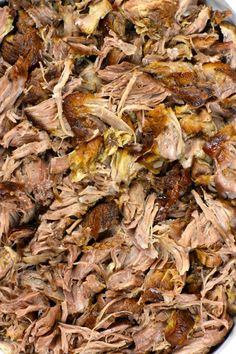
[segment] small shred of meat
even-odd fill
[[[6,181],[0,184],[1,203],[0,210],[0,238],[7,235],[10,229],[15,226],[28,223],[32,219],[35,210],[34,205],[30,199],[25,192],[21,190],[21,186],[15,183]]]
[[[48,87],[46,87],[42,71],[40,68],[35,68],[30,74],[29,79],[26,84],[26,90],[27,88],[24,98],[23,96],[23,101],[24,103],[32,105],[37,104],[49,98],[50,91]],[[45,74],[45,78],[49,77],[48,76],[46,72]],[[29,108],[31,107],[26,107]],[[27,108],[26,111],[27,113]]]
[[[179,159],[183,153],[184,145],[181,128],[177,119],[175,116],[174,112],[170,110],[168,110],[168,118],[167,122],[166,129],[162,131],[160,135],[158,136],[157,141],[158,149],[161,156],[165,159],[172,161]]]
[[[40,128],[45,130],[52,134],[56,135],[57,136],[63,136],[63,133],[60,126],[60,123],[57,117],[57,108],[55,100],[52,98],[49,99],[44,101],[35,106],[29,107],[26,108],[25,111],[34,124]]]
[[[135,240],[139,246],[143,249],[147,249],[151,241],[152,233],[152,228],[156,214],[159,208],[159,206],[155,204],[156,199],[156,195],[154,194],[150,194],[146,199],[143,213],[142,217],[137,226],[135,232]]]
[[[152,349],[161,339],[164,328],[164,324],[160,322],[158,323],[150,323],[150,324],[134,334],[135,352],[136,353],[140,353],[148,351]]]
[[[48,135],[45,131],[40,131],[39,134],[38,141],[26,143],[16,148],[13,153],[12,157],[16,160],[23,158],[30,155],[37,155],[42,153],[51,148],[51,142]]]
[[[26,144],[34,142],[41,140],[40,139],[39,131],[32,126],[27,120],[25,120],[18,124],[12,129],[7,133],[5,134],[3,139],[2,144],[5,148],[12,147],[20,147],[24,144]]]
[[[19,96],[23,91],[28,75],[28,65],[27,60],[28,59],[24,60],[20,58],[13,67],[8,70],[2,78],[0,78],[0,114],[7,110],[11,109]]]
[[[38,158],[28,159],[21,168],[22,177],[20,177],[20,182],[24,184],[28,192],[33,194],[35,199],[39,204],[46,205],[53,197],[51,189],[52,185],[52,181],[49,173],[49,169],[47,164],[42,159]]]
[[[145,203],[145,195],[143,187],[141,183],[134,183],[130,188],[127,202],[125,204],[123,212],[124,216],[124,222],[126,226],[127,227],[131,229],[136,227],[143,215]]]
[[[115,291],[127,290],[141,286],[142,282],[142,277],[143,276],[139,275],[132,274],[131,270],[122,270],[116,273],[115,273],[108,279],[107,286],[108,289],[117,290]]]
[[[60,19],[57,12],[51,7],[47,6],[42,4],[43,5],[37,6],[30,6],[27,10],[27,12],[31,18],[32,18],[35,23],[37,28],[39,28],[48,25],[55,25],[59,23]]]
[[[226,171],[226,175],[218,166],[217,171],[215,177],[215,183],[217,191],[222,197],[231,199],[235,199],[236,197],[236,187],[235,185],[236,181],[236,177],[233,173],[232,176],[229,172],[228,176]]]
[[[51,159],[50,164],[50,173],[53,174],[59,174],[65,172],[69,167],[69,162],[67,156],[62,156],[60,157],[55,157]]]
[[[179,21],[186,16],[187,13],[193,8],[197,5],[197,0],[180,0],[179,3],[179,8],[177,9],[175,17]]]
[[[210,9],[207,7],[203,7],[203,8],[200,12],[196,20],[190,25],[185,29],[185,34],[189,35],[190,34],[198,33],[203,31],[206,26],[208,21],[210,18]]]
[[[104,126],[89,114],[89,108],[83,106],[84,101],[85,101],[91,97],[83,94],[76,93],[69,95],[65,98],[63,106],[64,113],[67,120],[70,126],[76,137],[80,139],[86,140],[90,140],[91,138],[96,136],[103,127]]]
[[[227,61],[230,65],[232,69],[235,69],[236,67],[236,30],[234,26],[231,23],[227,22],[222,22],[220,25],[221,31],[223,35],[224,39],[224,41],[226,44],[230,44],[229,54],[227,56]]]

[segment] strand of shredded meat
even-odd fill
[[[236,311],[236,97],[236,27],[228,21],[229,12],[214,11],[202,1],[194,0],[39,0],[10,0],[7,5],[0,7],[0,352],[4,354],[102,354],[106,353],[127,354],[155,353],[160,354],[201,354],[212,352],[215,346],[223,342],[231,329]]]

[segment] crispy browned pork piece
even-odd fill
[[[152,353],[205,354],[213,351],[215,346],[223,342],[231,329],[236,311],[236,208],[236,27],[228,21],[229,11],[214,11],[202,1],[194,0],[22,0],[10,0],[7,6],[0,7],[0,352],[6,354],[137,354]]]

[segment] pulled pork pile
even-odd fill
[[[236,312],[236,245],[235,240],[236,208],[236,28],[228,21],[229,11],[217,12],[196,0],[54,0],[11,0],[8,5],[0,8],[0,289],[0,351],[5,354],[30,353],[48,354],[147,353],[204,354],[223,341],[233,325],[233,317]]]

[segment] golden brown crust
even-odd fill
[[[4,59],[8,62],[13,65],[18,59],[21,56],[25,58],[28,56],[30,59],[30,66],[34,66],[38,61],[40,57],[40,52],[42,48],[42,41],[37,33],[36,29],[32,28],[27,28],[23,34],[18,32],[14,35],[10,35],[5,38],[2,44],[1,53]]]

